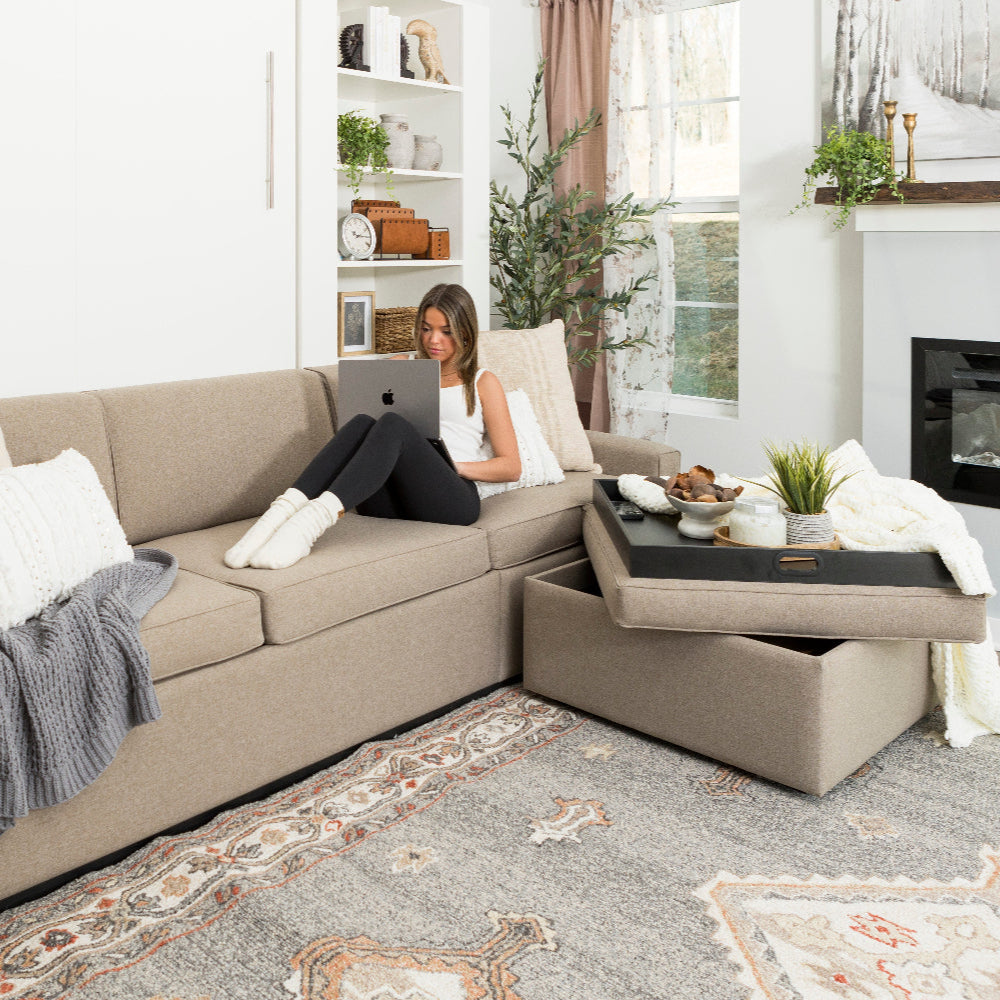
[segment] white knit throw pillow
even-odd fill
[[[133,559],[133,553],[92,464],[78,451],[69,448],[50,461],[0,470],[0,628],[6,629],[24,623],[52,602],[67,598],[74,587],[104,567]]]
[[[565,478],[559,463],[547,442],[540,427],[529,398],[523,390],[517,389],[505,393],[517,440],[522,469],[521,476],[516,482],[500,483],[476,483],[481,497],[486,497],[516,489],[562,482]]]

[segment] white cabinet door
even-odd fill
[[[293,0],[86,0],[77,4],[76,91],[76,314],[79,389],[295,366],[295,162],[294,158],[295,16]],[[273,55],[270,109],[266,54]],[[269,207],[266,177],[272,170],[273,207]]]
[[[75,380],[74,224],[74,123],[75,25],[74,0],[40,0],[36,3],[0,2],[0,38],[4,41],[0,64],[0,322],[0,396],[23,395],[68,387]]]

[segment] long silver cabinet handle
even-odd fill
[[[266,126],[265,190],[266,194],[265,209],[274,209],[274,82],[273,71],[274,55],[273,51],[266,51],[265,74],[266,96],[265,100]]]

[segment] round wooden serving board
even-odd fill
[[[780,546],[758,546],[729,539],[729,526],[721,526],[715,530],[713,544],[722,546],[735,547],[760,547],[790,549],[806,549],[811,550],[826,549],[837,550],[841,548],[839,538],[836,534],[833,541],[819,544],[788,544]]]

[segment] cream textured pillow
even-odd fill
[[[24,623],[52,602],[66,598],[75,586],[109,564],[133,560],[133,553],[91,463],[81,453],[69,448],[50,461],[0,470],[0,628],[5,629]]]
[[[12,466],[12,462],[6,447],[2,431],[0,428],[0,469],[8,468]]]
[[[545,439],[551,447],[562,469],[600,472],[600,467],[594,463],[592,450],[579,416],[566,356],[563,321],[557,320],[540,328],[529,330],[504,330],[484,331],[479,335],[479,366],[495,373],[506,391],[523,388],[529,398]]]
[[[479,494],[483,498],[515,489],[563,482],[565,477],[557,460],[542,433],[527,394],[523,390],[517,389],[506,393],[507,402],[516,435],[522,468],[521,476],[516,482],[498,483],[477,483]]]

